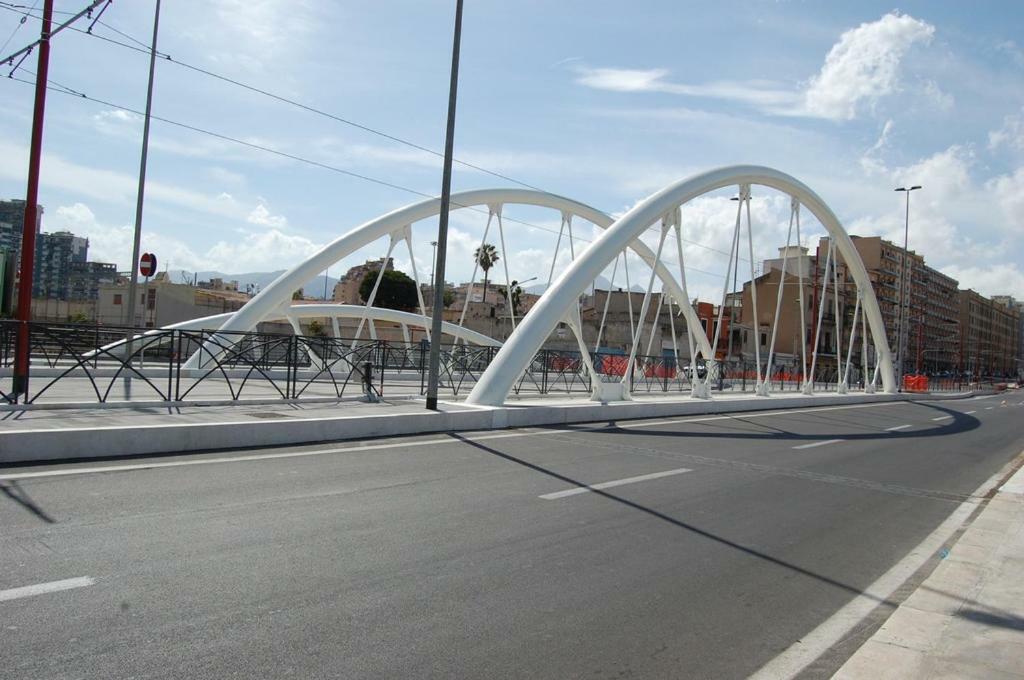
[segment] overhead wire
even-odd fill
[[[174,58],[170,54],[157,50],[156,54],[160,59],[184,68],[312,113],[408,147],[440,158],[444,157],[442,153],[411,141],[344,117],[206,69]],[[101,20],[94,22],[134,43],[133,45],[102,35],[93,31],[70,26],[70,30],[141,54],[150,55],[151,46]],[[537,191],[546,191],[545,189],[502,173],[469,162],[454,158],[454,162],[464,167]],[[725,257],[730,256],[727,252],[690,239],[683,238],[684,242],[694,246]],[[12,3],[0,1],[0,9],[13,7]],[[657,233],[658,225],[652,225],[646,229],[652,233]],[[741,261],[747,261],[741,257]]]
[[[0,54],[4,53],[7,47],[19,30],[26,22],[30,15],[30,12],[34,10],[39,1],[40,0],[35,0],[32,6],[23,13],[21,18],[11,33],[0,48]]]

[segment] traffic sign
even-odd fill
[[[157,259],[154,253],[145,253],[141,256],[139,268],[141,275],[148,278],[157,272]]]

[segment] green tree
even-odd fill
[[[304,293],[303,289],[298,289],[297,291],[293,292],[292,296],[292,300],[300,300],[304,299]]]
[[[455,291],[449,288],[446,288],[443,293],[443,304],[445,308],[449,307],[455,302],[456,296]]]
[[[513,280],[510,286],[512,293],[512,299],[511,308],[516,316],[520,316],[521,302],[521,297],[524,292],[517,280]],[[499,291],[508,304],[508,288],[500,288]]]
[[[74,323],[88,323],[90,320],[89,316],[85,313],[81,311],[78,311],[69,317],[69,322]]]
[[[308,334],[311,336],[322,337],[326,335],[323,325],[319,320],[314,319],[309,322],[308,327]]]
[[[480,247],[476,248],[474,256],[478,265],[484,272],[484,284],[483,301],[486,302],[486,296],[489,280],[489,270],[500,260],[500,256],[495,246],[491,244],[483,243]]]
[[[374,306],[378,307],[401,310],[407,310],[414,309],[418,302],[415,283],[412,278],[402,272],[395,270],[388,270],[384,273],[374,301]],[[363,302],[367,302],[378,276],[379,270],[366,273],[359,288],[359,293]]]

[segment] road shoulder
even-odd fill
[[[983,509],[948,552],[935,570],[880,628],[840,669],[834,677],[844,679],[869,678],[873,679],[919,677],[942,678],[1021,678],[1020,651],[1024,645],[1024,584],[1019,577],[1024,571],[1024,467],[1018,466],[1024,458],[1018,456],[1016,472],[996,490]]]

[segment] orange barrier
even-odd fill
[[[903,378],[903,391],[908,392],[927,392],[929,388],[929,380],[928,376],[922,375],[905,375]]]
[[[652,378],[675,378],[676,374],[676,369],[674,366],[670,367],[663,364],[651,364],[646,366],[644,371],[645,377]]]

